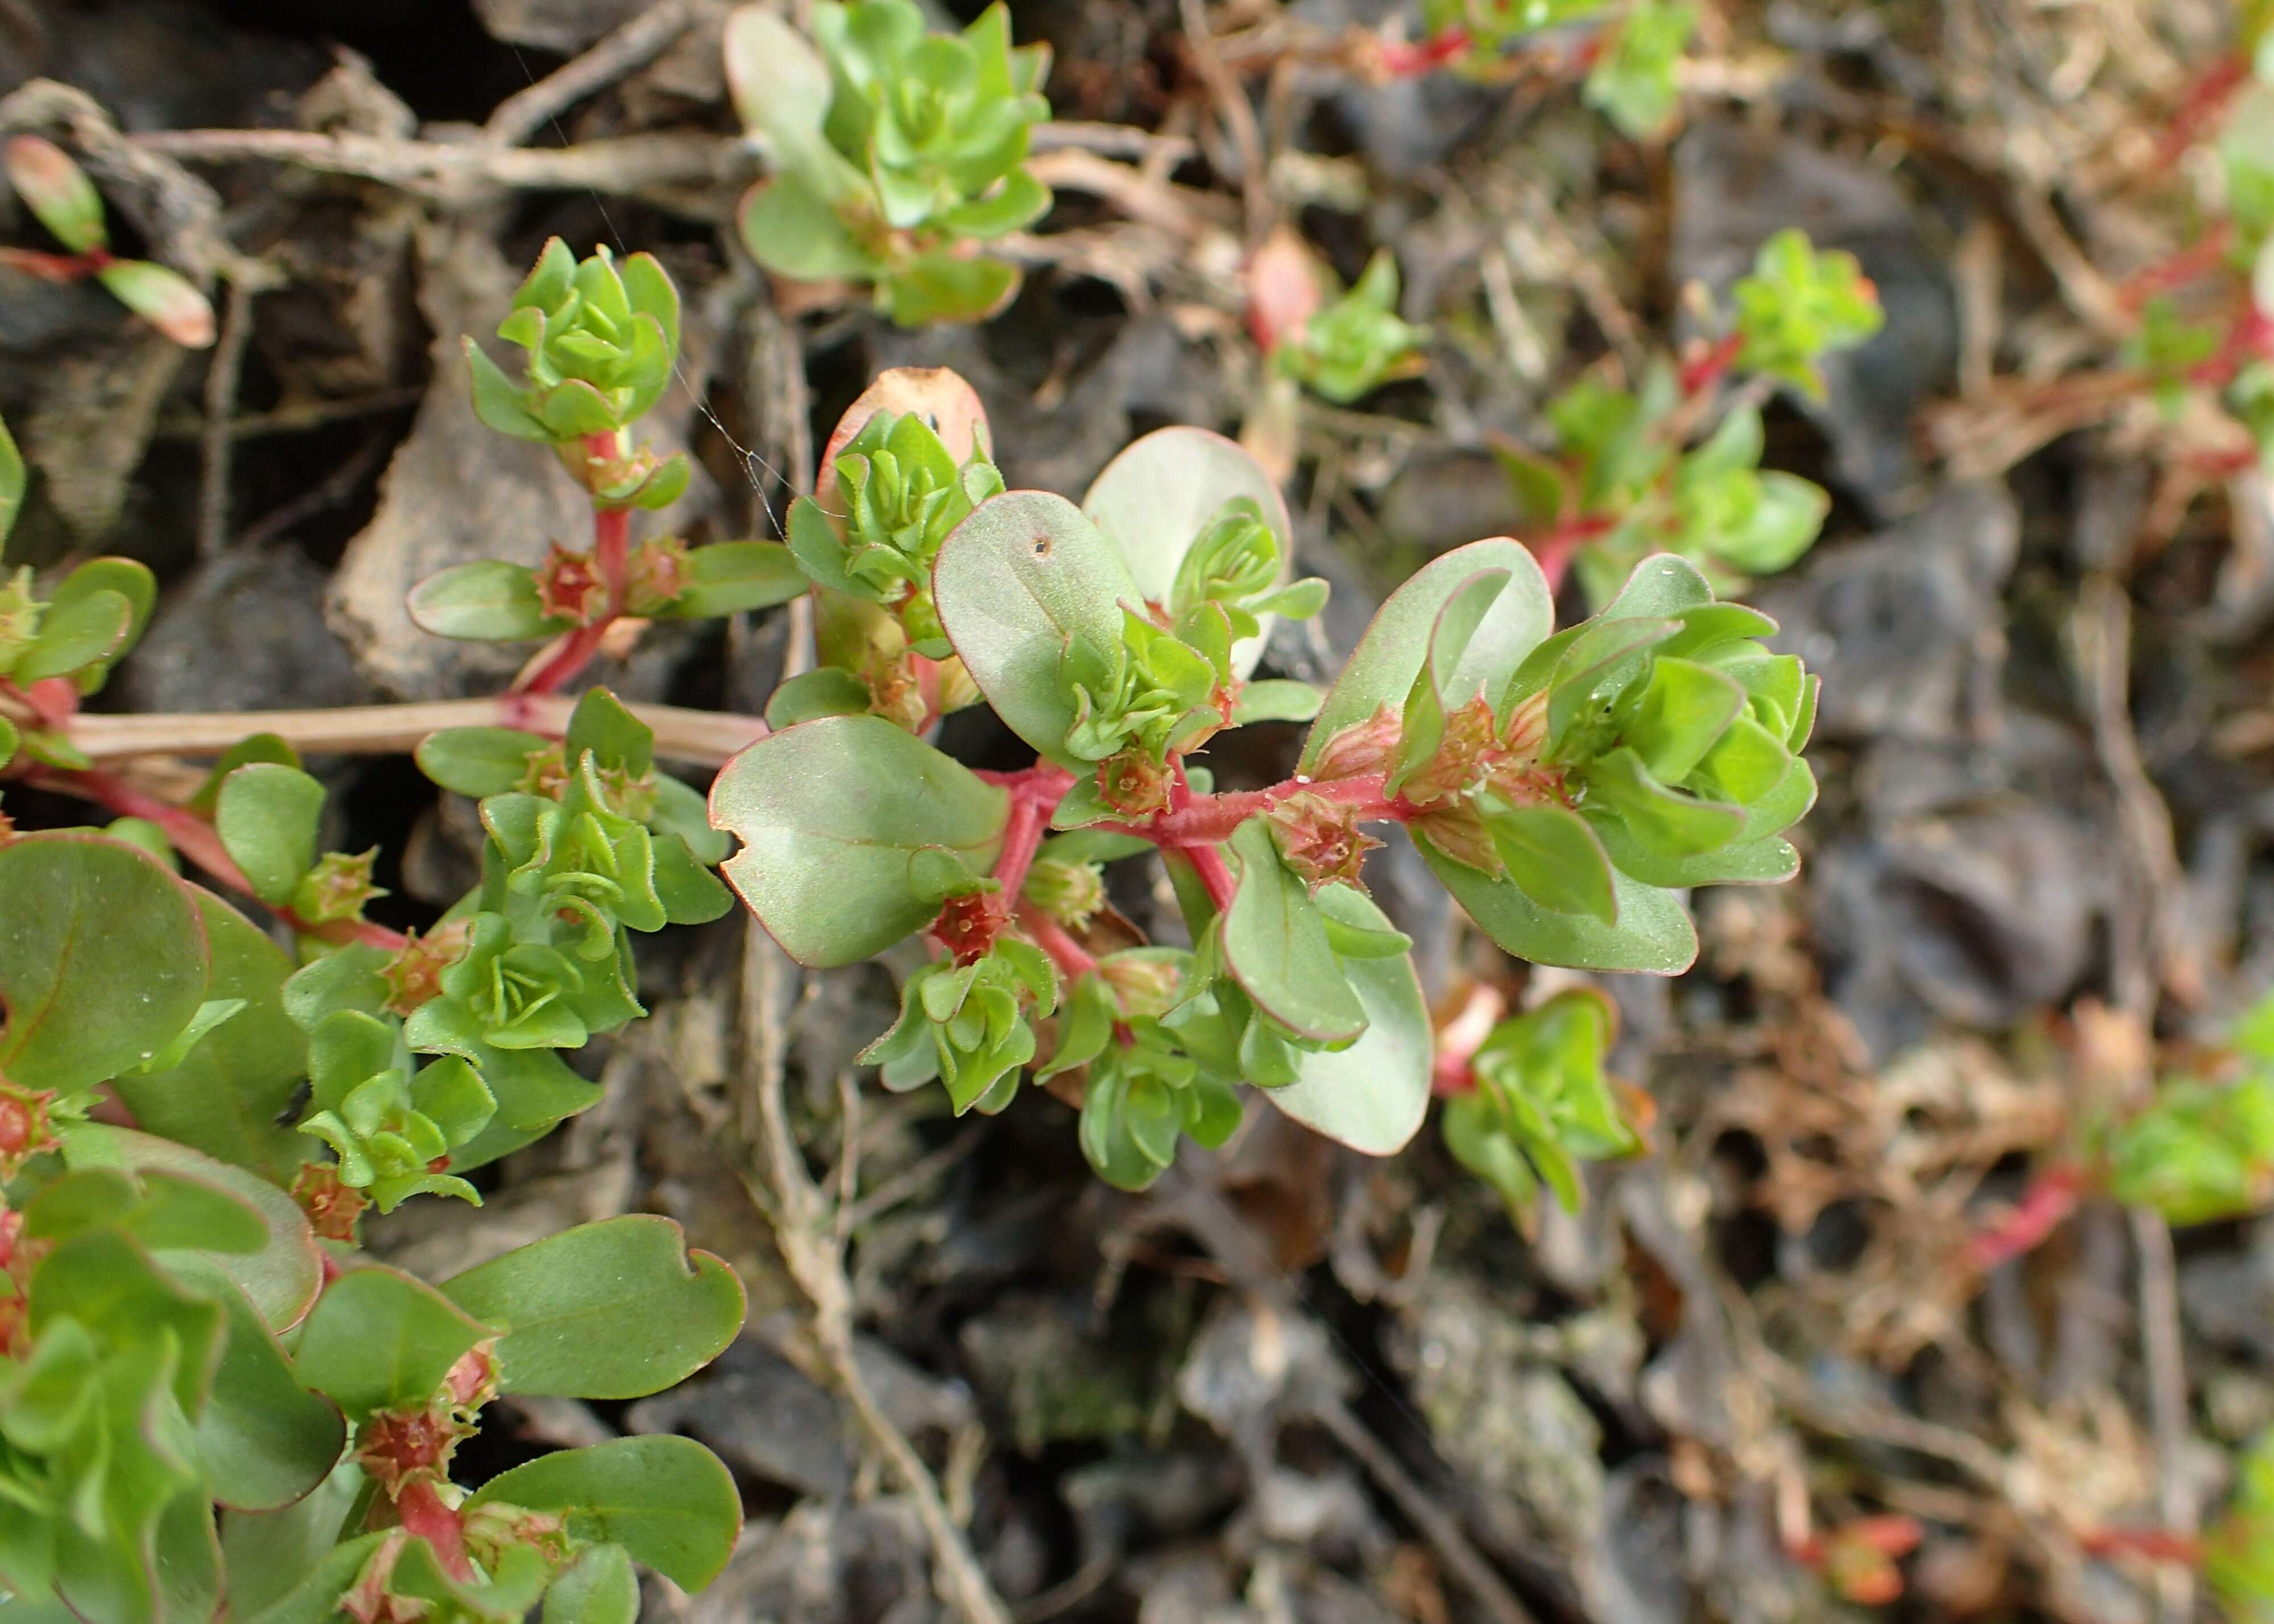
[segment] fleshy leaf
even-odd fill
[[[441,1291],[467,1312],[503,1330],[495,1350],[502,1392],[608,1399],[642,1397],[680,1381],[719,1355],[740,1328],[746,1304],[734,1272],[710,1252],[688,1251],[681,1227],[666,1218],[633,1214],[576,1228],[519,1249],[443,1282]]]
[[[394,1269],[371,1266],[350,1270],[330,1284],[309,1315],[297,1346],[296,1368],[299,1380],[332,1399],[352,1419],[359,1420],[376,1409],[425,1405],[434,1398],[451,1366],[477,1343],[495,1332],[471,1318],[432,1287]]]
[[[1273,1107],[1328,1138],[1368,1155],[1392,1155],[1411,1140],[1427,1117],[1434,1036],[1411,957],[1402,954],[1344,961],[1344,971],[1363,1009],[1367,1030],[1347,1049],[1302,1054],[1294,1082],[1261,1091]],[[1367,933],[1389,931],[1389,921],[1370,900],[1350,886],[1330,885],[1318,892],[1317,906],[1331,922]]]
[[[619,1544],[636,1560],[689,1591],[702,1590],[724,1567],[742,1528],[741,1500],[732,1477],[715,1456],[692,1440],[666,1435],[629,1438],[548,1455],[494,1477],[469,1498],[469,1511],[493,1501],[564,1515],[572,1538]]]
[[[802,963],[821,966],[854,963],[874,955],[930,922],[937,904],[920,898],[910,883],[910,858],[922,847],[944,846],[979,870],[992,867],[1008,812],[1008,796],[950,758],[880,717],[831,717],[786,729],[743,750],[719,773],[711,795],[712,823],[740,838],[744,848],[723,864],[725,876],[785,950]]]
[[[190,888],[135,847],[78,833],[27,834],[0,845],[0,1002],[7,1019],[0,1032],[0,1072],[22,1087],[71,1093],[103,1081],[155,1056],[195,1015],[205,996],[210,956],[204,927]]]
[[[433,635],[460,640],[518,641],[537,639],[561,629],[567,621],[545,613],[534,576],[529,568],[497,560],[486,560],[452,567],[420,582],[407,597],[408,613],[416,625]]]
[[[326,791],[317,780],[296,768],[257,762],[236,771],[223,782],[216,802],[215,828],[223,846],[260,900],[274,906],[284,906],[317,859],[320,821],[326,801]]]

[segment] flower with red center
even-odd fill
[[[685,590],[689,582],[687,543],[674,537],[646,540],[632,552],[626,567],[626,608],[633,614],[649,616],[660,613]]]
[[[1132,747],[1098,763],[1096,780],[1101,799],[1117,812],[1132,820],[1147,818],[1169,809],[1172,776],[1166,765],[1155,761],[1141,749]]]
[[[590,553],[573,553],[554,543],[545,561],[534,573],[540,606],[546,616],[565,619],[576,625],[590,625],[600,620],[606,613],[609,597],[607,586]]]
[[[343,1183],[336,1165],[328,1162],[305,1162],[293,1177],[289,1192],[306,1217],[314,1234],[320,1238],[350,1245],[358,1244],[358,1222],[371,1203],[363,1192]]]
[[[1007,922],[1008,912],[998,892],[976,891],[946,899],[933,924],[931,932],[953,956],[958,966],[968,966],[987,955]]]
[[[463,955],[471,932],[471,921],[462,920],[441,924],[422,935],[413,930],[380,974],[389,990],[386,1006],[392,1012],[406,1018],[440,993],[440,974]]]
[[[1382,847],[1384,843],[1363,832],[1355,808],[1307,790],[1288,797],[1267,814],[1283,859],[1314,895],[1325,884],[1342,882],[1364,889],[1360,876],[1366,852]]]
[[[50,1107],[56,1096],[56,1091],[26,1089],[0,1078],[0,1178],[12,1177],[30,1158],[58,1145],[50,1117]]]
[[[358,1433],[356,1460],[391,1499],[399,1496],[405,1485],[415,1480],[442,1481],[458,1443],[477,1429],[459,1417],[451,1405],[439,1403],[417,1409],[374,1410],[365,1421]]]
[[[305,924],[318,925],[359,919],[365,903],[388,893],[371,883],[378,849],[374,847],[359,854],[328,853],[301,880],[292,897],[292,911]]]

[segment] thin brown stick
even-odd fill
[[[859,1365],[855,1342],[852,1296],[834,1204],[810,1174],[790,1124],[784,1094],[785,1032],[794,979],[789,961],[753,916],[746,929],[742,1020],[751,1147],[777,1215],[774,1240],[790,1274],[813,1307],[812,1337],[817,1352],[867,1436],[909,1498],[933,1549],[935,1589],[967,1624],[1011,1624],[1011,1618],[947,1511],[937,1481],[909,1440],[880,1407]]]
[[[1225,64],[1208,26],[1203,0],[1180,0],[1180,16],[1197,71],[1216,102],[1240,156],[1240,181],[1249,246],[1260,244],[1270,229],[1272,219],[1268,158],[1262,134],[1244,86]]]
[[[693,22],[693,12],[687,0],[659,0],[556,71],[497,104],[484,127],[486,135],[501,145],[516,146],[528,139],[568,107],[603,89],[657,56],[676,41]]]
[[[576,702],[566,695],[505,695],[494,697],[324,710],[76,716],[66,730],[72,743],[92,760],[107,761],[148,756],[214,756],[253,733],[275,733],[306,754],[375,755],[407,753],[431,733],[454,726],[508,726],[553,736],[563,733]],[[657,756],[684,763],[716,766],[767,733],[764,721],[742,715],[635,703],[626,707],[655,733]]]
[[[486,189],[595,191],[611,194],[649,193],[730,184],[754,172],[749,143],[732,138],[665,133],[605,139],[560,148],[502,147],[486,143],[452,144],[353,134],[271,130],[194,130],[144,132],[128,139],[141,152],[190,162],[283,162],[322,172],[355,177],[418,192],[453,204],[468,202]]]
[[[2182,1336],[2176,1260],[2170,1228],[2163,1217],[2150,1208],[2134,1207],[2129,1215],[2138,1260],[2138,1282],[2144,1363],[2147,1368],[2151,1431],[2158,1460],[2158,1515],[2167,1532],[2189,1537],[2198,1530],[2198,1511],[2186,1462],[2190,1441],[2188,1394]],[[2159,1613],[2167,1624],[2181,1624],[2195,1614],[2194,1574],[2184,1565],[2165,1564],[2158,1574]]]
[[[1313,1417],[1348,1451],[1354,1455],[1442,1558],[1454,1576],[1496,1624],[1533,1624],[1532,1616],[1468,1539],[1455,1518],[1437,1504],[1384,1445],[1338,1400],[1313,1406]]]
[[[209,560],[219,556],[229,542],[233,447],[230,424],[240,384],[244,357],[252,332],[252,305],[260,289],[253,277],[240,277],[230,280],[203,391],[205,418],[201,444],[202,470],[198,530],[199,557]]]

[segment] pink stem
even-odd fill
[[[1017,912],[1020,923],[1036,945],[1050,957],[1065,980],[1069,988],[1096,969],[1097,961],[1058,921],[1032,905],[1021,905]]]
[[[1472,37],[1466,29],[1456,26],[1446,30],[1416,45],[1399,41],[1384,41],[1381,42],[1379,60],[1384,71],[1393,79],[1422,77],[1467,53],[1472,46]]]
[[[2060,1164],[2044,1173],[2027,1188],[2019,1202],[2002,1220],[1976,1233],[1968,1243],[1968,1257],[1977,1270],[1985,1271],[2027,1253],[2044,1243],[2082,1202],[2086,1179],[2084,1169],[2074,1164]]]
[[[458,1513],[443,1503],[433,1484],[416,1478],[403,1485],[395,1502],[402,1526],[410,1533],[426,1541],[448,1575],[463,1583],[471,1582],[476,1576],[464,1544],[463,1522]]]
[[[2079,1538],[2079,1545],[2088,1554],[2097,1556],[2132,1554],[2157,1561],[2194,1566],[2202,1561],[2203,1543],[2195,1538],[2160,1529],[2140,1530],[2112,1528],[2087,1532]]]
[[[1029,868],[1042,842],[1048,811],[1040,800],[1030,794],[1013,794],[1002,847],[992,874],[1001,886],[1000,896],[1005,905],[1015,907]]]
[[[1355,809],[1362,820],[1404,822],[1419,810],[1403,799],[1384,794],[1385,775],[1378,773],[1323,782],[1291,779],[1262,790],[1193,796],[1145,823],[1109,825],[1115,830],[1170,847],[1218,844],[1229,838],[1240,824],[1298,794],[1310,793]]]

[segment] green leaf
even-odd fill
[[[229,747],[217,759],[194,796],[186,804],[191,810],[210,819],[217,803],[221,785],[239,767],[260,761],[295,767],[302,765],[298,753],[279,735],[266,733],[249,735]]]
[[[1587,78],[1585,92],[1586,103],[1603,111],[1623,132],[1638,139],[1660,132],[1679,106],[1680,89],[1675,71],[1695,26],[1698,13],[1690,0],[1636,0],[1623,20],[1613,26],[1612,36]]]
[[[777,543],[742,540],[695,548],[687,554],[687,585],[659,613],[660,618],[677,619],[709,618],[761,609],[789,601],[807,590],[807,581],[786,545]]]
[[[230,1512],[221,1520],[226,1592],[232,1619],[254,1619],[316,1573],[337,1545],[349,1513],[365,1479],[360,1469],[349,1462],[335,1469],[313,1492],[289,1507],[273,1513]]]
[[[1210,431],[1185,425],[1156,430],[1135,441],[1108,463],[1083,496],[1082,513],[1120,552],[1141,598],[1167,605],[1186,553],[1228,501],[1242,498],[1256,502],[1290,564],[1281,571],[1283,584],[1291,570],[1295,538],[1284,498],[1271,475],[1240,445]],[[1258,635],[1234,645],[1233,673],[1243,678],[1254,671],[1270,628],[1268,617]]]
[[[165,266],[141,260],[122,259],[105,265],[96,274],[98,281],[121,303],[175,343],[189,349],[204,349],[213,344],[216,332],[214,311],[205,294],[180,274]]]
[[[190,888],[137,848],[84,834],[27,834],[0,845],[0,893],[11,905],[0,910],[0,1005],[7,1013],[0,1032],[0,1071],[21,1087],[72,1093],[106,1080],[154,1056],[193,1018],[204,998],[209,962],[205,931]]]
[[[134,623],[134,605],[116,590],[92,591],[64,603],[51,600],[41,620],[39,636],[15,663],[9,675],[19,686],[71,673],[106,660],[124,647]]]
[[[700,1590],[724,1568],[741,1529],[740,1495],[725,1467],[700,1444],[676,1436],[635,1437],[549,1455],[501,1474],[479,1488],[468,1500],[469,1510],[493,1501],[564,1515],[572,1538],[620,1544],[636,1559],[689,1591]]]
[[[360,1536],[328,1550],[304,1576],[261,1610],[250,1615],[245,1624],[335,1624],[342,1613],[340,1604],[370,1560],[388,1541],[403,1538],[395,1529]]]
[[[207,1404],[197,1418],[198,1447],[215,1500],[225,1506],[251,1511],[274,1511],[292,1504],[316,1489],[339,1461],[346,1433],[341,1413],[332,1404],[300,1386],[279,1344],[252,1304],[224,1278],[204,1282],[228,1313],[227,1340]]]
[[[1254,817],[1239,827],[1228,845],[1238,863],[1238,888],[1224,920],[1222,943],[1225,963],[1233,978],[1266,1014],[1302,1038],[1336,1044],[1355,1039],[1365,1028],[1365,1011],[1329,940],[1326,926],[1303,881],[1285,868],[1265,821]]]
[[[379,1266],[366,1266],[344,1273],[322,1293],[302,1330],[296,1357],[297,1379],[335,1402],[350,1418],[359,1421],[376,1409],[424,1405],[433,1400],[456,1361],[495,1331],[467,1315],[441,1293],[407,1274]]]
[[[428,735],[415,747],[415,759],[424,775],[445,789],[478,800],[518,790],[529,775],[531,755],[553,749],[552,741],[538,734],[504,727],[478,726],[445,729]]]
[[[782,947],[801,963],[819,966],[850,964],[872,956],[930,922],[937,906],[915,894],[908,868],[915,852],[942,846],[981,871],[992,867],[1008,814],[1008,796],[881,717],[825,718],[774,733],[736,756],[718,775],[711,796],[712,822],[741,838],[744,848],[723,865],[725,876]]]
[[[4,163],[10,184],[47,230],[72,252],[83,254],[109,245],[103,205],[96,189],[81,167],[58,146],[37,135],[18,135],[6,144]]]
[[[642,1397],[677,1383],[716,1357],[740,1330],[745,1308],[744,1296],[732,1271],[713,1254],[688,1251],[680,1225],[662,1217],[634,1214],[581,1226],[520,1249],[443,1282],[441,1291],[466,1312],[504,1330],[495,1350],[503,1392],[606,1399]]]
[[[1001,312],[1016,295],[1021,282],[1020,268],[1008,261],[983,256],[966,257],[940,251],[924,255],[889,274],[878,286],[886,313],[900,327],[914,327],[945,322],[983,322]]]
[[[1301,722],[1313,720],[1323,701],[1323,695],[1310,684],[1293,680],[1248,680],[1242,688],[1235,705],[1232,726],[1243,726],[1259,722]]]
[[[760,6],[738,6],[728,14],[721,44],[732,102],[744,127],[790,143],[793,149],[817,139],[833,93],[829,68],[815,48],[782,17]]]
[[[599,1545],[588,1549],[546,1591],[540,1624],[636,1624],[639,1609],[639,1590],[629,1553],[620,1545]]]
[[[242,999],[246,1006],[209,1033],[171,1070],[117,1078],[118,1094],[143,1129],[282,1183],[304,1158],[303,1139],[279,1123],[306,1071],[306,1037],[284,1012],[281,989],[293,966],[267,935],[216,897],[200,891],[195,894],[211,951],[207,999]]]
[[[1411,958],[1400,952],[1391,957],[1344,960],[1343,970],[1363,1010],[1367,1029],[1355,1043],[1344,1049],[1301,1054],[1294,1082],[1261,1091],[1274,1108],[1328,1138],[1369,1155],[1393,1155],[1412,1139],[1427,1116],[1434,1054],[1434,1030]],[[1333,923],[1370,934],[1392,929],[1388,919],[1372,901],[1350,886],[1329,885],[1317,893],[1317,906]]]
[[[478,418],[486,425],[509,437],[532,441],[551,442],[557,437],[527,408],[523,388],[510,379],[470,335],[462,339],[463,351],[468,367],[473,406]]]
[[[93,694],[102,687],[110,670],[139,640],[155,606],[157,583],[149,568],[136,560],[116,557],[100,557],[79,565],[57,583],[49,599],[49,618],[74,609],[81,602],[106,593],[126,598],[132,611],[125,634],[107,654],[83,665],[74,673],[75,685],[82,695]],[[25,676],[20,667],[15,674],[20,681]]]
[[[652,732],[629,711],[606,688],[595,687],[578,699],[563,735],[562,747],[565,758],[574,764],[589,751],[602,770],[621,771],[636,779],[646,776],[653,763]]]
[[[1641,884],[1623,875],[1613,876],[1617,923],[1610,927],[1588,915],[1555,913],[1541,907],[1509,880],[1496,880],[1434,851],[1425,838],[1415,841],[1434,873],[1481,929],[1510,955],[1536,963],[1576,968],[1671,974],[1685,971],[1697,957],[1698,943],[1693,924],[1680,898],[1672,892]]]
[[[1596,832],[1581,815],[1560,805],[1506,806],[1486,814],[1486,821],[1496,850],[1515,884],[1533,902],[1557,914],[1589,915],[1608,928],[1618,922],[1612,868]]]
[[[4,422],[0,422],[0,543],[5,542],[20,511],[27,484],[26,466],[19,450]]]
[[[1306,741],[1299,770],[1309,772],[1329,739],[1344,728],[1369,720],[1382,707],[1402,708],[1423,668],[1440,614],[1449,601],[1481,572],[1505,569],[1509,577],[1486,622],[1495,665],[1525,657],[1553,628],[1552,598],[1531,552],[1517,541],[1496,538],[1453,549],[1425,566],[1385,601],[1321,706]]]
[[[318,858],[319,826],[327,795],[320,782],[298,769],[259,762],[237,770],[223,782],[216,803],[215,829],[226,851],[244,874],[256,898],[274,906],[282,906]]]
[[[998,495],[980,505],[942,544],[935,567],[932,592],[940,620],[972,679],[1002,720],[1037,751],[1079,771],[1088,767],[1065,753],[1065,737],[1078,718],[1073,700],[1061,689],[1060,660],[1070,638],[1081,637],[1100,650],[1118,648],[1124,639],[1122,603],[1140,596],[1119,549],[1070,503],[1050,493],[1020,491]]]
[[[496,560],[486,560],[452,567],[422,581],[408,595],[407,610],[414,623],[433,635],[460,640],[496,641],[530,640],[551,635],[567,626],[566,620],[545,614],[533,575],[527,567]]]
[[[805,172],[791,169],[758,183],[744,196],[737,216],[742,241],[757,261],[776,274],[798,281],[866,280],[882,272],[883,264],[855,238]]]
[[[873,699],[868,686],[854,674],[838,666],[821,666],[781,682],[775,689],[766,704],[765,718],[769,726],[778,731],[825,717],[863,715],[869,712]]]
[[[172,1175],[215,1186],[258,1212],[265,1229],[265,1244],[252,1252],[160,1251],[153,1255],[169,1268],[188,1260],[218,1270],[242,1290],[273,1331],[283,1332],[302,1322],[322,1285],[322,1255],[300,1209],[282,1188],[256,1175],[154,1134],[91,1123],[74,1127],[68,1142],[66,1156],[72,1168],[116,1168],[140,1176]]]

